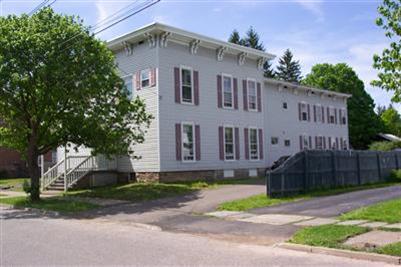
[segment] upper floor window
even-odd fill
[[[249,136],[250,158],[252,160],[257,160],[259,159],[258,142],[258,133],[257,129],[253,128],[252,128],[250,129],[249,130]]]
[[[131,101],[133,94],[133,81],[132,76],[127,76],[123,78],[127,91],[127,95],[128,99],[130,99]]]
[[[194,135],[194,125],[191,123],[183,123],[182,126],[182,152],[183,158],[182,156],[183,161],[193,161],[195,160]]]
[[[320,105],[316,105],[315,109],[316,115],[316,121],[319,122],[323,122],[323,113],[322,106]]]
[[[301,120],[304,121],[308,121],[308,113],[307,104],[305,103],[301,103],[301,109],[300,107],[301,116]]]
[[[283,109],[287,109],[288,108],[287,103],[288,102],[283,102],[282,105]]]
[[[284,140],[284,144],[286,147],[290,147],[291,142],[289,141],[291,140],[288,139]]]
[[[345,109],[341,109],[340,112],[341,116],[340,118],[341,122],[343,125],[347,124],[346,111]]]
[[[150,85],[150,70],[148,69],[146,69],[141,71],[141,88],[149,87]]]
[[[330,124],[334,124],[336,123],[335,120],[335,109],[332,107],[331,106],[328,110],[329,114],[328,113],[329,122]]]
[[[193,76],[192,69],[182,67],[181,70],[181,98],[183,103],[193,103]]]
[[[323,136],[317,136],[316,139],[316,143],[315,145],[316,149],[323,149]]]
[[[224,130],[224,136],[225,154],[225,160],[234,160],[235,150],[234,152],[235,147],[234,142],[234,128],[232,127],[225,127]]]
[[[249,80],[247,81],[248,85],[248,106],[249,110],[257,110],[257,96],[256,81],[253,80]]]
[[[233,106],[233,80],[231,76],[227,75],[223,75],[223,107],[228,108],[232,108]]]

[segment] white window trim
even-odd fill
[[[181,122],[181,148],[182,162],[185,163],[195,163],[196,161],[196,149],[195,130],[195,123],[193,122],[183,121],[185,122]],[[183,139],[184,131],[184,125],[192,125],[193,141],[193,152],[194,150],[193,156],[193,160],[185,160],[184,157],[184,137]]]
[[[336,115],[335,114],[335,107],[333,106],[329,106],[329,124],[336,124],[335,119]],[[331,114],[334,113],[333,116],[334,119],[332,123],[331,120]]]
[[[195,105],[194,96],[194,75],[193,68],[188,66],[182,65],[180,67],[180,76],[179,74],[180,80],[180,102],[181,104],[190,105]],[[182,78],[182,70],[189,70],[191,73],[191,102],[187,102],[183,101]]]
[[[300,109],[301,115],[301,123],[307,123],[308,121],[308,112],[307,107],[308,103],[304,101],[299,102],[301,103],[301,111]],[[303,120],[303,116],[302,112],[303,113],[302,109],[302,105],[305,105],[306,113],[306,120]]]
[[[309,135],[305,133],[303,133],[302,135],[302,139],[303,145],[302,143],[303,147],[302,145],[303,150],[311,150],[311,145],[309,141]],[[306,145],[305,147],[305,140],[306,140],[308,144],[307,149],[305,149]]]
[[[342,149],[341,150],[349,150],[348,141],[346,137],[341,138],[344,139],[342,141],[343,143],[341,145]],[[344,142],[346,142],[346,148],[344,149]]]
[[[257,112],[258,112],[258,104],[257,87],[257,83],[256,79],[252,78],[248,78],[246,79],[247,83],[247,95],[248,107],[248,111]],[[249,82],[254,82],[255,84],[255,109],[251,109],[250,106],[250,97],[249,91],[250,93],[249,86]]]
[[[318,140],[321,139],[321,147],[320,148],[316,148],[316,143],[315,145],[315,149],[323,150],[324,148],[323,135],[317,135],[317,138]]]
[[[221,103],[223,108],[226,109],[234,109],[234,87],[233,80],[234,80],[232,75],[224,73],[221,74],[222,78],[221,80],[222,96],[222,103]],[[224,105],[224,78],[226,77],[231,79],[231,96],[232,106],[230,107]]]
[[[230,162],[235,161],[236,161],[236,150],[235,127],[232,125],[223,125],[223,135],[224,153],[224,161]],[[228,128],[232,128],[233,132],[233,159],[226,159],[226,146],[225,129]]]
[[[145,88],[150,88],[151,86],[151,72],[150,74],[151,69],[149,68],[145,69],[140,71],[140,82],[141,88]],[[148,77],[149,82],[148,86],[144,86],[144,87],[142,85],[142,73],[143,73],[145,72],[149,73],[148,74],[149,79]]]
[[[255,127],[251,126],[253,127],[248,127],[248,135],[249,145],[248,143],[249,149],[249,160],[252,161],[258,161],[260,160],[259,141],[259,128]],[[251,152],[251,129],[257,130],[256,131],[256,135],[257,153],[257,159],[252,159]]]
[[[331,145],[330,143],[331,147],[330,150],[337,150],[338,148],[336,146],[336,137],[331,136]]]
[[[342,114],[341,118],[340,116],[341,124],[343,125],[347,125],[348,121],[347,120],[347,110],[344,108],[339,109],[343,112],[341,112]],[[343,118],[345,118],[345,123],[343,122]]]

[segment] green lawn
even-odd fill
[[[376,252],[383,254],[385,254],[395,256],[401,256],[401,242],[400,242],[392,244],[388,245],[387,245],[377,249]]]
[[[358,219],[374,221],[381,221],[389,223],[401,223],[401,199],[392,200],[365,207],[343,214],[340,218],[342,220],[351,220]]]
[[[72,213],[84,211],[100,207],[97,205],[85,202],[64,198],[43,198],[38,202],[32,202],[26,197],[12,197],[10,198],[0,198],[0,204],[12,205],[13,207],[20,208],[26,207],[39,209],[44,210],[56,211],[64,213]]]
[[[345,247],[342,244],[345,240],[356,235],[364,233],[369,230],[366,228],[355,226],[329,225],[323,225],[321,226],[309,227],[301,229],[295,233],[295,235],[291,238],[290,242],[294,243],[314,246],[318,246],[334,248],[341,248]]]
[[[11,178],[9,179],[0,179],[0,186],[9,186],[13,187],[9,190],[14,191],[23,191],[22,185],[23,185],[24,180],[28,180],[28,178]]]
[[[238,211],[245,211],[251,209],[265,207],[274,205],[306,199],[314,197],[318,197],[338,194],[361,190],[384,187],[398,184],[400,183],[382,183],[380,184],[372,184],[360,186],[339,188],[334,189],[320,190],[310,192],[302,194],[295,195],[290,197],[280,197],[274,198],[268,197],[264,194],[255,195],[250,197],[227,202],[220,204],[217,209],[219,210]]]
[[[158,183],[134,183],[130,184],[109,186],[84,190],[80,190],[70,191],[65,194],[82,197],[96,197],[131,201],[136,202],[156,199],[181,195],[195,192],[202,189],[211,189],[216,188],[222,185],[254,183],[264,181],[259,178],[257,179],[248,179],[234,180],[216,181],[208,182],[204,181],[184,182]]]

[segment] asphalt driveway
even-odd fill
[[[337,195],[313,198],[308,200],[304,200],[270,207],[254,209],[249,212],[259,214],[291,214],[324,217],[334,217],[361,207],[396,198],[401,198],[401,185],[387,187],[351,192]]]

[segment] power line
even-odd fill
[[[57,0],[46,0],[42,2],[31,11],[27,14],[30,16],[32,15],[41,9],[45,7],[48,7],[54,4]]]

